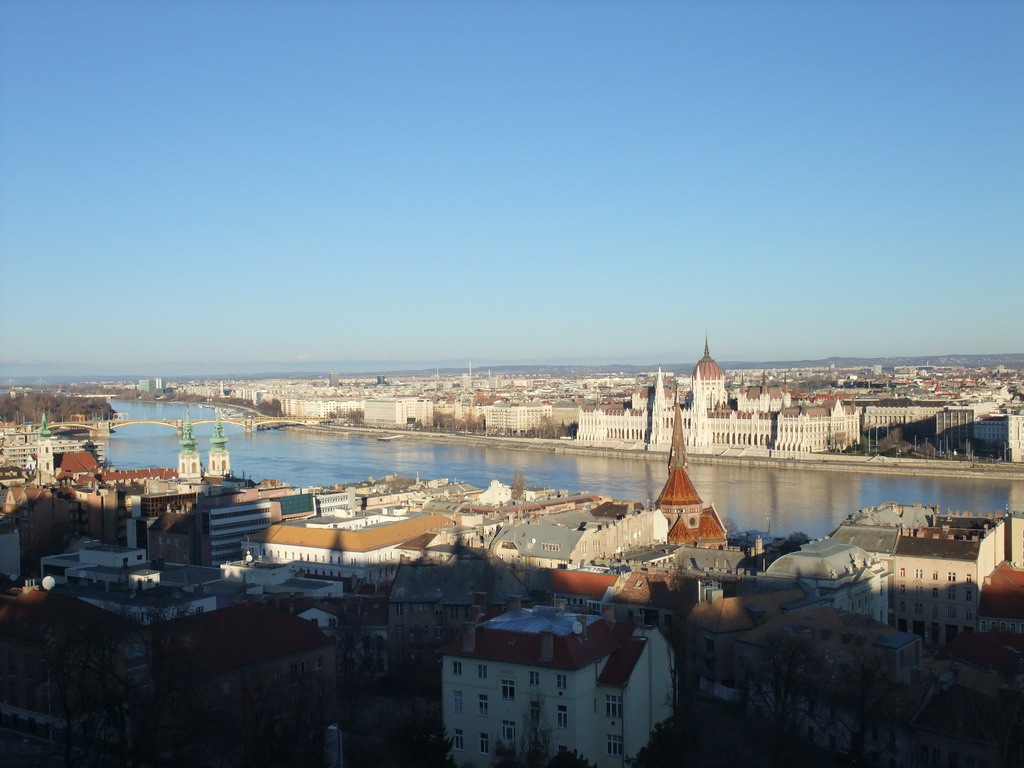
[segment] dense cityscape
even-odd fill
[[[28,768],[1020,768],[1024,765],[1024,357],[1016,299],[1024,285],[1024,3],[1007,0],[722,0],[146,1],[10,0],[0,4],[0,650],[0,767]]]
[[[854,510],[824,538],[810,539],[800,531],[729,530],[729,512],[708,501],[690,477],[690,463],[766,463],[769,467],[972,477],[1024,483],[1022,369],[1010,367],[902,366],[721,369],[707,346],[692,368],[637,373],[497,375],[485,372],[196,381],[155,378],[14,387],[6,393],[0,563],[8,588],[0,615],[7,676],[0,707],[4,728],[52,743],[63,764],[332,765],[618,766],[733,765],[763,758],[773,765],[927,765],[954,759],[978,766],[1015,765],[1022,757],[1017,656],[1024,651],[1024,518],[1012,494],[1004,509],[944,510],[940,499],[905,499]],[[392,466],[375,478],[297,487],[288,477],[253,479],[232,463],[230,436],[270,429],[294,431],[321,439],[463,441],[474,451],[495,444],[529,452],[576,452],[657,463],[662,485],[655,500],[613,498],[594,489],[533,488],[519,469],[482,487],[453,479],[408,477]],[[177,431],[179,451],[166,466],[118,468],[104,461],[106,445],[145,426]],[[758,737],[726,747],[686,718],[695,712]],[[156,420],[142,408],[178,403],[184,418]],[[206,447],[195,430],[213,421]]]

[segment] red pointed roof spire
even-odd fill
[[[672,443],[669,458],[669,476],[657,501],[659,507],[663,509],[668,508],[691,507],[695,506],[699,509],[703,502],[690,479],[686,470],[686,460],[681,417],[681,408],[677,402],[675,409]]]

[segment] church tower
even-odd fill
[[[671,450],[669,456],[669,472],[667,481],[656,503],[669,522],[669,543],[688,544],[709,547],[724,546],[727,542],[727,533],[713,505],[705,505],[688,475],[682,424],[681,407],[676,403],[674,410],[674,419]]]
[[[648,399],[646,446],[648,450],[662,446],[667,440],[666,418],[668,411],[664,389],[663,375],[660,365],[659,366],[652,396]]]
[[[198,441],[194,434],[189,410],[187,408],[183,425],[182,437],[179,443],[182,447],[178,455],[178,474],[181,479],[197,481],[203,476],[200,461],[200,455],[197,450]]]
[[[226,447],[228,440],[224,433],[223,425],[220,412],[217,410],[214,433],[210,440],[211,446],[208,456],[209,476],[224,477],[230,475],[230,454]]]
[[[40,427],[37,432],[37,452],[36,463],[37,477],[40,484],[53,481],[55,477],[55,463],[54,448],[52,440],[52,432],[48,427],[47,413],[43,412]]]

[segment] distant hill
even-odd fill
[[[722,368],[728,370],[811,368],[826,368],[834,364],[837,369],[861,369],[880,365],[888,369],[898,366],[992,368],[999,365],[1019,369],[1024,368],[1024,353],[1002,354],[951,354],[931,356],[880,357],[874,358],[835,357],[813,360],[785,360],[751,361],[717,360]],[[474,371],[474,378],[485,378],[488,372],[507,375],[570,377],[612,375],[634,376],[656,370],[659,364],[653,363],[647,365],[623,364],[501,365],[484,366]],[[0,379],[0,391],[6,386],[49,386],[85,381],[135,381],[145,376],[134,374],[107,375],[24,377]],[[326,378],[329,370],[317,371],[265,372],[235,372],[212,375],[185,375],[164,377],[167,381],[278,378],[305,379]],[[465,367],[426,368],[419,367],[340,373],[344,377],[374,377],[382,374],[391,379],[410,376],[425,377],[438,373],[448,376],[467,374]],[[662,370],[673,373],[690,374],[695,362],[660,363]]]

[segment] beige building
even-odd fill
[[[545,421],[552,419],[552,409],[549,403],[537,402],[524,404],[497,403],[486,409],[485,416],[486,430],[489,434],[510,435],[520,435],[540,427]]]
[[[407,426],[418,423],[429,426],[433,421],[433,402],[424,398],[408,397],[406,398],[371,399],[364,400],[364,423],[373,426]]]
[[[352,577],[372,582],[386,581],[392,578],[402,556],[401,545],[414,539],[452,526],[455,521],[442,515],[420,515],[414,517],[348,530],[310,521],[275,524],[249,538],[249,544],[255,560],[271,563],[294,563],[310,576],[325,576],[335,578]]]
[[[644,508],[638,504],[627,502],[608,502],[588,511],[578,510],[549,514],[541,517],[504,526],[489,544],[496,557],[512,564],[548,568],[578,568],[592,562],[614,558],[629,549],[667,541],[668,521],[660,511]]]
[[[912,632],[933,643],[946,644],[952,641],[960,632],[976,630],[982,581],[1003,561],[1006,527],[1001,519],[990,521],[983,518],[969,520],[977,527],[945,533],[940,529],[926,529],[918,536],[902,536],[897,543],[894,554],[895,580],[894,615],[898,630]]]

